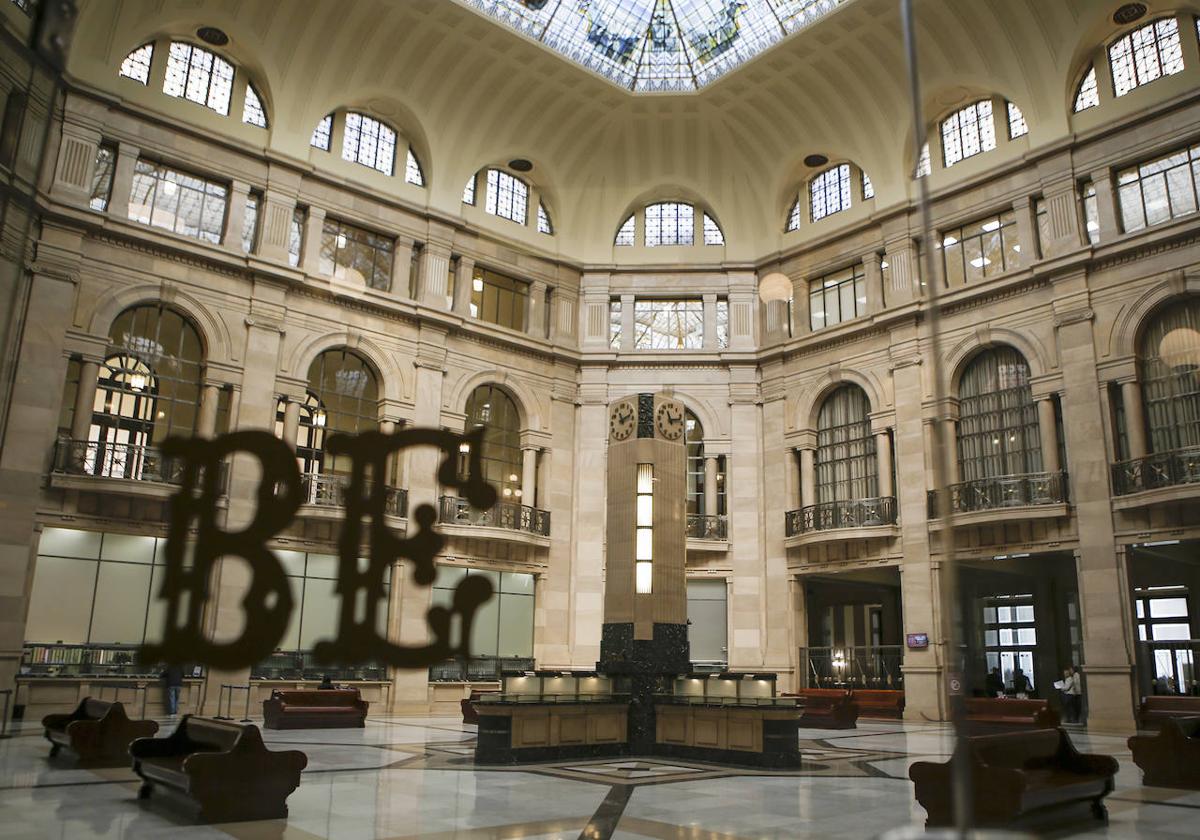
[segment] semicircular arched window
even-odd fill
[[[991,478],[1039,473],[1043,470],[1038,416],[1029,381],[1030,370],[1027,362],[1019,352],[1009,347],[995,347],[979,353],[964,370],[959,387],[959,414],[957,441],[960,481],[968,482]]]
[[[878,496],[878,466],[875,437],[871,430],[869,398],[859,386],[847,384],[839,387],[825,398],[818,413],[817,446],[815,460],[816,496],[818,504],[874,499]]]
[[[341,158],[346,161],[359,164],[388,176],[395,175],[397,150],[402,146],[405,151],[404,181],[418,187],[426,186],[424,169],[411,145],[399,135],[397,130],[376,118],[354,110],[338,110],[326,115],[318,122],[310,138],[310,146],[323,151],[331,151],[340,135]]]
[[[330,434],[354,434],[378,429],[378,383],[374,371],[362,357],[345,348],[335,348],[323,352],[316,357],[309,367],[306,399],[301,405],[297,444],[297,454],[303,473],[345,476],[352,470],[350,457],[328,452],[324,446]]]
[[[491,383],[474,388],[466,404],[466,426],[468,430],[482,426],[484,430],[481,454],[483,478],[495,487],[501,502],[522,503],[522,458],[520,444],[520,417],[515,401],[501,388]]]
[[[1151,452],[1160,453],[1200,446],[1200,298],[1193,297],[1167,307],[1147,325],[1140,339],[1138,349],[1143,406],[1145,412],[1147,440]]]

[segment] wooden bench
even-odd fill
[[[909,776],[914,783],[916,800],[928,813],[927,827],[953,825],[952,763],[961,760],[970,768],[972,787],[970,823],[975,826],[1022,826],[1068,817],[1083,806],[1090,807],[1090,815],[1107,823],[1107,812],[1102,800],[1113,790],[1118,761],[1110,756],[1079,754],[1062,728],[964,737],[959,740],[954,759],[948,762],[916,762],[910,767]]]
[[[172,735],[162,739],[146,738],[135,741],[130,748],[134,770],[143,781],[137,798],[148,799],[155,787],[162,787],[184,798],[205,822],[227,822],[287,818],[286,798],[299,786],[301,772],[307,764],[307,756],[301,751],[270,751],[265,748],[259,727],[185,715]]]
[[[1143,697],[1139,706],[1139,715],[1140,727],[1146,729],[1157,729],[1167,720],[1174,718],[1200,716],[1200,697],[1177,695],[1153,695]]]
[[[803,699],[803,713],[799,724],[801,728],[849,729],[855,728],[859,709],[852,699],[849,691],[844,689],[801,689],[795,693],[783,693],[782,697],[795,697]]]
[[[264,727],[271,729],[342,728],[364,727],[369,703],[362,700],[357,689],[336,690],[275,690],[263,703]]]
[[[1180,717],[1164,719],[1156,736],[1138,735],[1129,738],[1128,743],[1134,761],[1143,773],[1143,784],[1153,786],[1200,789],[1200,716],[1185,718]]]
[[[965,698],[963,723],[970,734],[985,734],[989,732],[1002,732],[1014,729],[1051,729],[1059,727],[1060,721],[1058,713],[1050,707],[1048,701],[1043,699],[987,698]]]
[[[903,715],[904,704],[905,700],[904,691],[898,690],[854,689],[851,694],[852,701],[857,705],[860,717],[869,718],[901,719]]]
[[[65,746],[77,755],[80,763],[98,766],[105,765],[127,765],[129,761],[129,746],[135,739],[153,737],[159,728],[155,721],[129,719],[121,702],[98,700],[86,696],[72,713],[66,714],[51,714],[43,718],[44,735],[51,744],[50,757],[55,757]]]
[[[472,690],[469,698],[461,699],[460,704],[463,719],[463,723],[472,724],[479,724],[479,719],[478,711],[474,704],[479,700],[482,695],[487,694],[499,693],[500,692],[489,690]]]

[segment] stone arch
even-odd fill
[[[482,385],[493,385],[507,393],[517,407],[521,431],[542,431],[541,415],[536,397],[530,388],[505,371],[491,369],[467,375],[460,379],[450,391],[445,404],[456,412],[464,412],[469,398],[476,388]]]
[[[1138,341],[1146,325],[1156,316],[1163,306],[1174,300],[1191,295],[1200,295],[1200,274],[1190,275],[1177,270],[1146,290],[1134,301],[1119,312],[1111,327],[1108,338],[1108,355],[1115,358],[1130,358],[1136,355]]]
[[[1051,360],[1049,351],[1035,338],[1007,328],[983,327],[957,344],[945,358],[945,370],[949,371],[948,395],[957,396],[963,373],[976,355],[984,350],[1000,346],[1008,346],[1020,353],[1029,366],[1031,379],[1050,373],[1055,366]]]
[[[816,431],[818,424],[818,416],[821,408],[828,396],[844,385],[854,385],[862,389],[867,397],[872,413],[880,411],[884,406],[883,390],[874,376],[851,370],[838,370],[825,372],[816,382],[808,385],[806,391],[797,401],[795,415],[797,429],[801,431]]]
[[[711,201],[702,195],[698,188],[685,185],[679,182],[668,182],[639,192],[632,200],[625,203],[617,218],[608,225],[608,236],[613,239],[621,226],[632,214],[641,213],[647,205],[663,202],[677,201],[686,202],[692,205],[698,213],[708,213],[718,225],[728,240],[729,223],[720,209]],[[698,246],[703,243],[693,243]]]
[[[408,390],[403,370],[393,362],[394,355],[385,352],[371,340],[351,331],[339,331],[312,337],[299,343],[292,351],[289,361],[281,372],[300,381],[307,381],[309,368],[317,357],[325,351],[344,348],[363,358],[377,378],[379,401],[401,401]]]
[[[713,440],[728,437],[728,431],[707,400],[702,399],[683,391],[675,390],[673,396],[683,402],[686,409],[690,410],[699,421],[704,431],[704,440]]]
[[[121,313],[134,306],[151,304],[167,306],[176,310],[196,329],[203,347],[205,363],[231,364],[231,340],[225,323],[194,296],[173,286],[144,284],[123,289],[102,299],[94,309],[88,327],[89,334],[96,336],[107,336],[111,325]]]

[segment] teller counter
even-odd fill
[[[86,675],[54,676],[26,676],[17,676],[14,706],[21,709],[21,718],[26,721],[38,722],[47,714],[72,712],[85,697],[108,700],[119,700],[125,705],[128,716],[132,718],[159,718],[167,715],[165,692],[162,680],[157,675],[90,677]],[[204,700],[204,679],[185,679],[179,702],[179,714],[199,713]]]

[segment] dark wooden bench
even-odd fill
[[[92,765],[127,765],[129,761],[129,746],[135,739],[153,737],[159,728],[155,721],[129,719],[121,702],[98,700],[87,696],[72,713],[64,714],[51,714],[43,718],[44,735],[51,744],[50,757],[54,757],[65,747],[77,755],[80,763]]]
[[[1153,695],[1143,697],[1139,706],[1139,715],[1140,727],[1146,729],[1157,729],[1167,720],[1174,718],[1200,716],[1200,697],[1177,695]]]
[[[460,700],[460,705],[463,719],[463,723],[475,724],[479,724],[479,718],[478,711],[474,704],[479,700],[482,695],[487,694],[500,693],[493,690],[472,690],[469,698]]]
[[[257,726],[185,715],[172,735],[162,739],[146,738],[135,741],[130,748],[134,770],[143,781],[137,798],[148,799],[155,787],[162,787],[182,796],[197,810],[199,818],[206,822],[227,822],[287,818],[286,798],[299,786],[301,772],[307,764],[307,756],[301,751],[268,751]]]
[[[916,800],[928,813],[927,827],[952,825],[953,818],[952,764],[960,759],[970,768],[972,787],[970,823],[976,826],[1022,826],[1067,818],[1084,806],[1090,807],[1090,815],[1107,823],[1107,812],[1102,800],[1113,790],[1118,761],[1110,756],[1079,754],[1063,729],[1047,729],[964,737],[959,740],[954,759],[948,762],[916,762],[910,767],[909,776],[914,783]]]
[[[275,690],[263,703],[264,727],[271,729],[342,728],[364,727],[369,703],[362,700],[357,689],[338,690]]]
[[[859,717],[870,718],[902,719],[905,700],[904,690],[854,689],[851,694],[851,699],[858,706]]]
[[[848,729],[856,728],[858,708],[852,699],[849,691],[844,689],[821,689],[801,689],[794,693],[783,693],[782,697],[791,697],[802,698],[803,712],[799,725],[802,728]]]
[[[1163,721],[1156,736],[1138,735],[1128,738],[1128,744],[1135,763],[1143,772],[1144,785],[1194,789],[1200,789],[1200,716],[1185,718],[1168,718]]]
[[[971,734],[986,734],[990,732],[1002,732],[1017,729],[1053,729],[1059,726],[1060,718],[1057,712],[1049,706],[1049,701],[1042,699],[990,698],[965,698],[964,703],[964,729]]]

